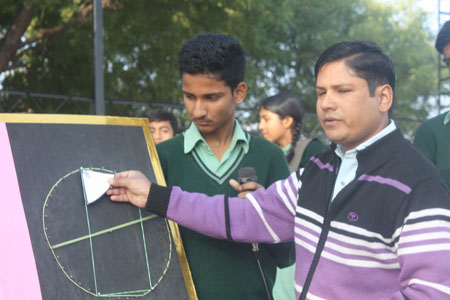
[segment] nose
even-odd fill
[[[196,101],[195,102],[194,107],[192,111],[193,117],[194,118],[200,118],[206,116],[207,112],[204,101],[198,100]]]
[[[263,120],[260,120],[258,127],[259,130],[262,131],[264,129]]]
[[[318,97],[317,104],[317,109],[326,110],[332,110],[336,109],[336,102],[332,93],[330,92],[328,92]]]
[[[158,130],[155,130],[152,134],[154,140],[156,144],[157,142],[158,144],[158,142],[161,138],[161,136]]]

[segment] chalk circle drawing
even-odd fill
[[[57,181],[50,190],[43,205],[42,216],[43,229],[45,237],[51,252],[63,274],[76,286],[85,292],[96,297],[141,297],[150,294],[163,279],[169,267],[172,256],[172,240],[167,220],[128,204],[114,203],[107,199],[100,200],[94,204],[87,206],[83,196],[80,174],[80,168],[68,173]],[[159,231],[157,241],[153,242],[151,234],[152,230]],[[113,171],[102,168],[84,168],[97,171],[113,173]],[[164,251],[157,251],[156,258],[150,257],[155,246]],[[119,247],[127,248],[128,253],[121,253]],[[106,291],[105,287],[109,289],[122,288],[122,290]],[[151,260],[159,262],[152,266]],[[129,278],[130,271],[135,275]],[[130,249],[136,253],[130,253]]]

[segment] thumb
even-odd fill
[[[240,190],[240,186],[241,186],[238,181],[234,180],[235,179],[230,179],[229,183],[231,187],[232,187],[237,191],[239,192]]]

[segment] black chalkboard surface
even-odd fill
[[[84,200],[80,172],[80,167],[108,173],[133,169],[142,171],[152,181],[164,184],[163,178],[147,119],[91,116],[61,115],[0,114],[0,150],[4,166],[3,179],[11,180],[14,171],[20,195],[8,197],[12,207],[18,201],[23,209],[25,229],[27,229],[32,251],[19,255],[14,254],[14,247],[22,249],[23,234],[14,234],[15,227],[0,230],[0,241],[11,244],[0,249],[6,255],[0,261],[0,270],[12,275],[0,275],[0,299],[13,299],[197,299],[176,224],[128,204],[111,202],[106,195],[88,207]],[[26,288],[28,278],[37,273],[38,286],[25,293],[19,287]],[[10,212],[6,218],[18,223],[20,229],[20,209],[7,208]],[[14,182],[0,188],[8,194],[15,186]],[[0,226],[11,226],[7,220],[0,221]],[[35,270],[27,264],[23,261],[34,261]],[[17,280],[25,281],[18,284]]]

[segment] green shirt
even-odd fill
[[[450,121],[449,123],[450,116],[450,112],[442,114],[425,121],[417,128],[415,135],[413,144],[417,149],[435,164],[448,187],[450,187]]]
[[[194,150],[198,156],[199,160],[212,172],[221,177],[227,170],[229,170],[241,151],[242,151],[246,154],[249,148],[249,144],[245,134],[238,122],[235,122],[235,128],[229,148],[227,150],[224,154],[220,162],[204,139],[194,123],[185,131],[184,136],[185,136],[184,143],[184,154],[187,154]]]
[[[228,168],[218,175],[200,159],[200,155],[197,147],[185,153],[185,140],[189,135],[179,135],[156,146],[165,178],[168,185],[176,185],[189,192],[201,192],[209,195],[224,194],[235,197],[238,193],[228,184],[229,178],[237,179],[238,170],[243,167],[254,167],[260,184],[266,187],[277,180],[289,177],[289,171],[282,151],[275,145],[261,138],[244,133],[246,140],[239,149],[237,155],[233,155],[233,149],[229,149],[231,163],[222,160],[220,164],[227,163]],[[180,231],[197,293],[200,300],[210,300],[250,299],[259,300],[267,298],[254,254],[250,244],[231,242],[208,237],[187,229],[180,226]],[[273,245],[260,245],[259,255],[263,271],[271,292],[274,283],[277,265],[282,267],[294,263],[294,255],[293,243]],[[248,151],[244,151],[247,143]]]

